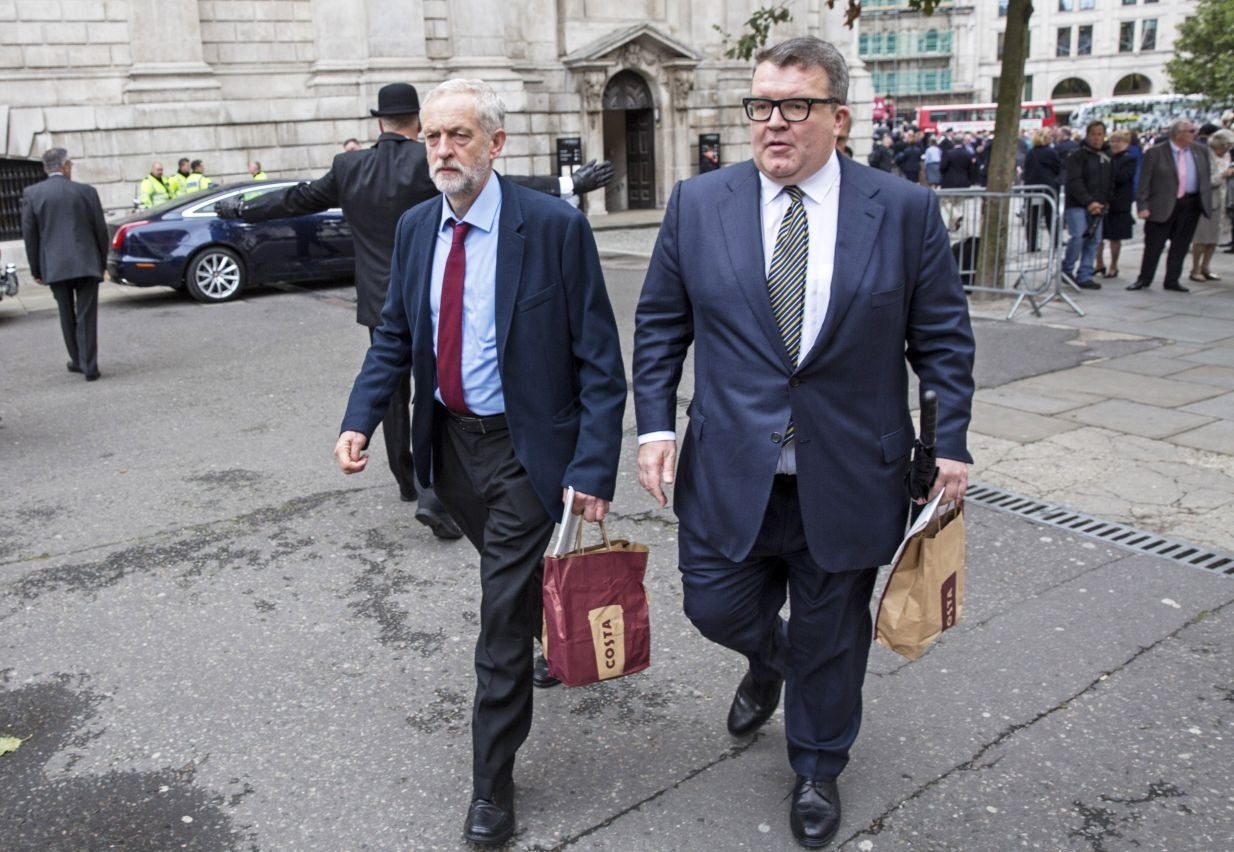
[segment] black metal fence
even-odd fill
[[[46,175],[41,161],[9,158],[0,158],[0,240],[20,239],[20,200],[22,192],[26,187],[45,179]]]

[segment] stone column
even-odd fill
[[[336,0],[312,0],[312,10],[315,29],[315,45],[317,57],[309,83],[316,96],[343,95],[360,96],[359,85],[369,57],[368,18],[363,4],[341,3]]]
[[[129,0],[129,35],[132,64],[125,90],[125,100],[134,103],[197,100],[217,95],[220,88],[209,65],[204,62],[197,0]]]
[[[506,5],[504,0],[448,0],[452,52],[447,64],[451,76],[462,75],[474,75],[491,82],[495,78],[510,76],[512,64],[509,58],[505,36]]]
[[[575,66],[572,70],[580,92],[584,115],[582,137],[583,150],[591,157],[601,158],[604,151],[603,92],[613,64],[608,62]],[[596,191],[587,196],[587,212],[589,216],[599,216],[608,215],[604,191]]]

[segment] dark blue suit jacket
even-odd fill
[[[758,172],[751,161],[678,183],[669,202],[638,306],[634,356],[634,391],[639,434],[676,429],[677,388],[687,350],[693,343],[695,386],[679,460],[673,505],[680,522],[733,562],[746,558],[762,523],[787,423],[794,420],[799,493],[809,548],[813,559],[830,572],[888,563],[903,533],[908,504],[903,479],[915,433],[908,405],[907,358],[924,386],[939,392],[938,456],[970,462],[965,437],[970,416],[974,348],[966,301],[933,192],[841,156],[838,232],[830,303],[817,341],[793,371],[770,306],[764,269]]]
[[[560,199],[524,188],[500,178],[502,194],[499,228],[495,305],[498,361],[511,437],[516,452],[550,518],[559,518],[564,485],[607,500],[614,494],[627,389],[619,337],[590,227],[582,214]],[[432,483],[434,466],[432,431],[436,369],[430,299],[430,278],[443,197],[418,204],[401,217],[396,234],[390,285],[380,322],[350,398],[341,428],[370,436],[384,416],[394,387],[411,371],[414,381],[412,440],[417,476],[422,484]]]

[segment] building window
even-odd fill
[[[922,40],[922,49],[926,52],[938,52],[940,44],[939,35],[937,30],[932,28],[926,31]]]
[[[1004,17],[1007,15],[1009,0],[999,0],[998,7],[1000,17]]]
[[[1058,7],[1058,11],[1063,12],[1069,12],[1074,10],[1074,4],[1075,0],[1059,0]]]
[[[999,32],[997,35],[997,53],[996,58],[1000,60],[1002,59],[1004,54],[1005,32]]]
[[[859,55],[864,56],[868,54],[869,50],[869,35],[864,33],[859,36]]]
[[[1067,57],[1071,55],[1071,27],[1064,27],[1057,30],[1056,57]]]
[[[1134,22],[1128,21],[1120,23],[1119,38],[1119,45],[1118,49],[1120,53],[1129,52],[1133,52],[1135,45],[1135,26]]]
[[[1147,19],[1142,22],[1140,51],[1151,51],[1156,50],[1157,32],[1157,19]]]
[[[1067,78],[1056,85],[1051,96],[1052,99],[1076,98],[1087,98],[1092,96],[1091,88],[1088,83],[1081,79],[1077,78]]]
[[[1033,75],[1026,75],[1024,79],[1023,100],[1025,101],[1029,101],[1033,99]]]
[[[1131,6],[1136,5],[1137,0],[1122,0],[1122,6]]]
[[[1086,25],[1078,27],[1077,48],[1077,55],[1092,55],[1093,31],[1093,25]]]
[[[1095,0],[1079,0],[1079,9],[1082,11],[1092,11],[1095,7]]]
[[[885,44],[886,48],[885,52],[889,54],[894,54],[896,51],[896,43],[897,37],[895,32],[886,34]]]

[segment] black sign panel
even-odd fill
[[[699,134],[699,173],[712,171],[720,168],[722,164],[721,156],[720,135],[716,133]]]
[[[581,141],[580,137],[557,138],[557,163],[559,176],[570,176],[574,169],[583,164]]]

